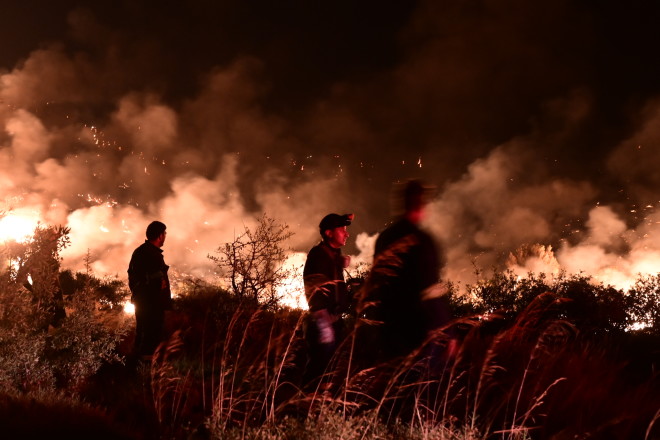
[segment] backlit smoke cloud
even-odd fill
[[[352,26],[340,34],[331,26],[351,16],[341,9],[288,11],[272,10],[271,37],[260,36],[265,24],[238,3],[226,2],[222,14],[205,14],[200,26],[175,5],[149,12],[139,5],[122,9],[125,31],[93,6],[68,12],[68,33],[56,41],[41,42],[0,74],[0,194],[5,209],[25,224],[59,224],[71,227],[71,245],[64,254],[65,265],[80,270],[89,252],[94,272],[124,277],[130,253],[144,238],[144,229],[153,218],[167,223],[166,261],[176,270],[197,276],[214,277],[208,255],[252,225],[263,212],[291,227],[292,266],[301,266],[304,254],[319,238],[317,223],[327,212],[356,213],[348,248],[354,264],[370,262],[376,233],[388,222],[390,184],[416,176],[438,185],[438,192],[426,224],[445,250],[445,279],[467,283],[475,281],[475,269],[510,268],[516,271],[581,272],[626,288],[638,272],[655,273],[660,265],[658,145],[660,141],[658,91],[636,94],[636,101],[624,102],[629,90],[613,93],[599,51],[581,52],[597,40],[612,11],[596,17],[565,1],[544,5],[509,2],[447,7],[428,0],[402,7],[352,10],[378,21],[381,27]],[[167,19],[170,7],[180,20]],[[616,130],[609,122],[622,118]]]
[[[550,245],[559,243],[561,239],[570,233],[568,229],[569,223],[579,216],[587,203],[594,197],[594,191],[588,183],[557,179],[533,183],[518,183],[533,169],[511,150],[501,148],[493,151],[487,158],[477,161],[470,166],[466,175],[457,181],[450,183],[430,209],[431,213],[428,226],[445,246],[447,264],[446,279],[469,282],[473,280],[475,269],[503,268],[509,253],[514,252],[522,246],[537,244]]]
[[[558,275],[560,270],[592,276],[594,280],[626,289],[641,275],[656,274],[660,263],[660,211],[648,181],[656,174],[649,169],[658,163],[652,151],[644,151],[642,145],[655,145],[660,139],[654,138],[652,127],[657,112],[647,112],[650,118],[642,122],[640,132],[614,150],[609,165],[630,178],[626,192],[637,196],[628,204],[630,212],[621,212],[620,206],[599,205],[597,189],[590,182],[551,178],[535,183],[530,182],[530,176],[539,171],[537,165],[529,162],[529,156],[520,150],[531,139],[518,139],[512,143],[495,149],[486,158],[475,161],[462,178],[447,185],[431,208],[431,216],[427,225],[445,246],[447,261],[445,277],[450,280],[470,283],[476,280],[475,269],[488,272],[490,268],[510,269],[522,276],[530,272]],[[633,210],[645,199],[649,203]]]
[[[327,178],[320,172],[311,179],[299,179],[295,187],[288,175],[278,171],[277,166],[283,164],[280,135],[283,123],[259,111],[254,101],[257,87],[250,82],[248,70],[254,61],[242,59],[223,70],[211,72],[198,96],[186,102],[178,112],[166,105],[154,94],[131,91],[117,98],[114,108],[103,126],[91,126],[67,115],[54,124],[43,101],[65,111],[72,103],[60,92],[83,80],[75,62],[56,52],[37,51],[21,66],[2,76],[4,142],[1,149],[2,195],[6,199],[5,208],[26,221],[68,225],[71,229],[71,246],[64,251],[65,264],[80,270],[88,253],[92,259],[92,269],[102,274],[124,276],[126,261],[134,247],[144,239],[144,229],[151,219],[162,219],[168,226],[168,262],[180,271],[198,276],[210,276],[212,266],[207,257],[224,242],[230,241],[246,227],[252,227],[261,211],[296,228],[291,246],[307,246],[318,238],[317,221],[324,209],[341,209],[343,183],[329,172]],[[50,77],[46,73],[63,69],[69,73]],[[38,83],[44,96],[39,99],[32,87]],[[258,155],[262,163],[250,163]],[[40,112],[29,112],[35,106]],[[252,202],[253,210],[245,209]]]

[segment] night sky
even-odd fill
[[[10,2],[0,11],[0,192],[8,209],[23,210],[27,217],[72,226],[72,246],[65,257],[74,267],[91,248],[97,272],[124,275],[126,260],[151,219],[159,218],[169,225],[170,264],[203,274],[208,254],[264,212],[292,226],[292,249],[305,253],[318,237],[317,223],[326,212],[356,212],[348,253],[367,261],[375,234],[389,221],[391,184],[410,178],[423,178],[439,187],[427,225],[442,246],[448,261],[444,277],[469,283],[474,266],[506,266],[519,270],[580,270],[622,286],[637,272],[654,273],[660,260],[660,171],[660,25],[660,4],[648,1],[318,1],[102,1]]]

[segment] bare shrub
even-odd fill
[[[293,235],[287,224],[277,224],[275,220],[265,214],[260,217],[254,231],[245,225],[243,233],[239,234],[232,242],[224,244],[218,248],[215,255],[208,255],[209,259],[216,263],[219,270],[229,280],[232,292],[240,298],[262,303],[268,305],[276,305],[278,301],[278,288],[286,284],[286,280],[295,275],[292,271],[286,269],[282,265],[286,258],[286,250],[282,245]]]

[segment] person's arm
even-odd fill
[[[310,312],[312,312],[323,309],[328,309],[332,304],[332,292],[331,288],[334,283],[332,279],[333,263],[325,252],[319,247],[315,247],[310,252],[304,267],[303,278],[306,297]]]
[[[167,284],[169,292],[169,286],[167,280],[167,271],[161,257],[150,252],[142,248],[138,248],[134,253],[129,264],[128,274],[129,280],[129,287],[133,295],[133,299],[145,299],[156,300],[163,291],[163,285]]]
[[[325,251],[319,247],[314,247],[308,255],[303,274],[306,297],[308,302],[309,310],[313,318],[313,323],[317,327],[318,335],[318,342],[322,344],[331,344],[335,342],[335,338],[332,317],[329,310],[334,302],[332,295],[334,282],[331,278],[331,274],[333,270],[333,263]]]
[[[333,321],[328,309],[321,309],[312,313],[313,319],[317,327],[319,335],[319,342],[323,344],[331,344],[335,342],[335,334],[333,326]]]
[[[128,269],[128,278],[129,288],[132,294],[131,300],[134,302],[137,299],[144,297],[147,284],[147,280],[142,253],[140,248],[137,248],[132,254]]]

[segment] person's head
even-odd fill
[[[424,213],[424,209],[429,202],[433,191],[432,187],[419,180],[408,180],[402,190],[402,199],[404,212],[404,216],[414,223],[420,222]]]
[[[321,221],[319,225],[319,228],[322,239],[329,245],[335,248],[339,248],[345,245],[349,235],[347,229],[355,215],[351,214],[340,215],[333,213],[325,216]]]
[[[166,233],[166,225],[159,221],[152,221],[148,226],[146,230],[146,236],[148,241],[149,241],[158,247],[162,247],[165,241]]]

